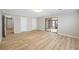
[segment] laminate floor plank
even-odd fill
[[[25,32],[16,34],[8,35],[4,38],[3,39],[1,43],[0,44],[0,50],[78,50],[79,48],[79,39],[77,38],[70,37],[57,34],[48,32],[40,31],[41,30],[37,30],[35,31]]]

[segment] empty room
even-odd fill
[[[0,9],[0,50],[79,50],[79,9]]]

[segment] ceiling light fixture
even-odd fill
[[[33,9],[34,12],[42,12],[44,10],[40,9]]]

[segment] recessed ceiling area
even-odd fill
[[[37,10],[38,12],[36,12],[32,9],[3,9],[3,12],[7,14],[20,15],[22,16],[33,17],[37,18],[42,17],[51,16],[58,15],[62,13],[68,12],[75,11],[74,9],[43,9]],[[40,10],[41,12],[39,12]],[[41,11],[41,10],[42,10],[43,11]]]

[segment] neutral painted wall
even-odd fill
[[[32,31],[32,19],[28,17],[25,17],[21,16],[21,32],[30,31]]]
[[[32,21],[32,30],[36,30],[37,28],[37,19],[33,18]]]
[[[77,32],[79,36],[79,9],[77,12]]]
[[[27,18],[25,17],[21,17],[21,32],[27,31]]]
[[[1,11],[0,14],[0,42],[2,39],[2,22]]]
[[[37,19],[37,28],[40,30],[45,30],[45,18],[41,18]]]
[[[13,17],[14,21],[14,33],[20,33],[21,31],[21,21],[20,16],[15,16]]]
[[[59,15],[58,24],[58,33],[61,34],[68,35],[75,36],[79,37],[79,29],[78,31],[79,27],[78,29],[79,23],[78,25],[79,19],[78,17],[79,15],[77,11],[72,11],[74,12],[70,12],[64,13]]]
[[[27,23],[27,29],[28,31],[32,31],[32,18],[28,18]]]

